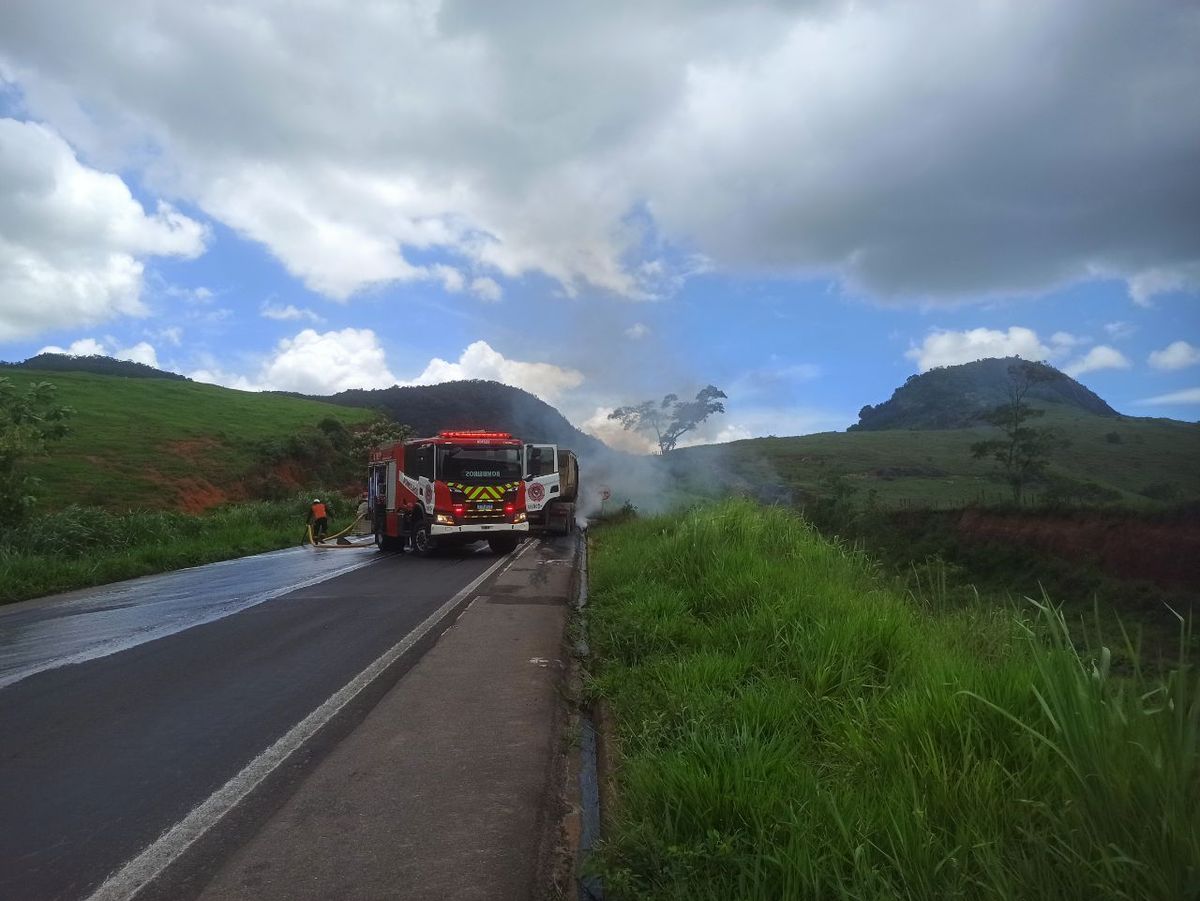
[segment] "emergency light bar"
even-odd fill
[[[447,439],[512,439],[512,434],[501,432],[492,432],[481,430],[464,430],[462,431],[440,431],[439,437]]]

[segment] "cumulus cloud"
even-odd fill
[[[934,367],[955,365],[986,358],[1016,356],[1029,360],[1045,360],[1053,356],[1054,351],[1040,340],[1036,332],[1029,328],[1013,326],[1005,331],[983,328],[962,331],[934,330],[927,335],[920,346],[910,348],[904,355],[915,362],[922,373]]]
[[[38,353],[64,354],[74,356],[90,356],[95,355],[110,356],[116,359],[140,363],[156,368],[160,368],[155,348],[146,341],[139,342],[129,347],[108,349],[104,343],[91,337],[75,340],[67,348],[51,345],[43,347]]]
[[[638,322],[626,329],[624,333],[627,337],[633,340],[639,340],[645,338],[651,331],[649,327],[642,323]]]
[[[307,328],[294,337],[281,340],[270,358],[261,369],[257,382],[264,388],[294,391],[311,394],[330,394],[353,388],[383,388],[396,384],[397,380],[388,368],[384,351],[375,333],[369,329],[346,328],[339,331],[319,332]]]
[[[1162,370],[1177,370],[1200,364],[1200,349],[1183,340],[1173,342],[1165,348],[1151,352],[1148,361],[1151,367]]]
[[[436,384],[449,381],[472,379],[492,380],[523,389],[549,402],[553,402],[566,392],[579,386],[584,380],[583,374],[576,370],[548,363],[511,360],[492,348],[487,342],[480,340],[470,344],[454,363],[437,357],[430,361],[420,375],[404,384],[419,385]]]
[[[1128,358],[1118,350],[1106,345],[1097,345],[1089,350],[1087,354],[1063,367],[1063,372],[1072,377],[1077,377],[1088,372],[1107,369],[1128,369],[1132,365]]]
[[[919,346],[911,346],[904,356],[916,362],[920,371],[924,372],[934,367],[956,365],[981,359],[1016,356],[1033,361],[1057,362],[1083,346],[1092,342],[1090,338],[1062,331],[1055,332],[1044,342],[1034,329],[1015,326],[1004,330],[980,328],[959,331],[935,329],[928,333]],[[1080,373],[1091,369],[1112,367],[1098,364],[1113,360],[1114,349],[1102,346],[1096,348],[1063,369],[1068,372],[1086,360],[1092,361]]]
[[[260,315],[264,318],[279,321],[290,321],[305,320],[315,323],[323,322],[323,318],[308,308],[299,308],[291,304],[279,306],[268,303],[264,303],[260,310]]]
[[[402,4],[253,5],[9,0],[0,45],[0,69],[18,82],[33,114],[52,122],[95,159],[142,167],[149,183],[164,185],[267,249],[308,286],[336,298],[388,281],[430,279],[461,291],[457,278],[422,260],[448,256],[460,270],[511,277],[537,272],[559,281],[568,294],[590,287],[636,297],[660,296],[699,258],[729,270],[832,274],[853,291],[881,298],[930,302],[1045,290],[1097,277],[1126,279],[1136,302],[1200,285],[1195,148],[1200,145],[1200,117],[1188,114],[1200,89],[1200,9],[1170,0],[1067,0],[1046,4],[932,2],[868,4],[842,0],[758,4],[529,2],[518,7],[449,0]]]
[[[65,141],[44,125],[0,118],[0,340],[22,339],[53,329],[98,323],[120,315],[143,315],[146,311],[141,300],[144,258],[156,256],[195,257],[204,250],[205,227],[161,202],[153,213],[147,213],[119,177],[81,164]]]
[[[497,302],[502,299],[503,293],[501,286],[493,279],[489,277],[478,277],[472,280],[470,287],[471,293],[483,300],[489,302]]]
[[[1139,404],[1156,405],[1181,405],[1200,404],[1200,387],[1182,390],[1145,399],[1138,401]]]

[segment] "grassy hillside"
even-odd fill
[[[370,419],[369,411],[329,405],[311,400],[234,390],[186,381],[143,378],[131,379],[82,373],[36,372],[5,368],[0,373],[18,385],[47,380],[58,387],[59,400],[75,409],[70,437],[55,445],[49,457],[34,461],[29,469],[42,480],[40,509],[46,510],[72,503],[118,508],[141,507],[198,510],[244,496],[242,481],[262,462],[258,442],[285,438],[330,416],[348,425]]]
[[[869,559],[819,535],[805,522],[781,510],[729,501],[718,506],[601,529],[592,537],[590,626],[596,669],[589,688],[611,714],[613,781],[601,867],[612,899],[955,898],[1176,899],[1200,897],[1200,685],[1195,669],[1114,675],[1107,652],[1076,654],[1056,617],[1027,605],[1026,631],[1008,610],[973,604],[950,608],[889,585]]]
[[[976,427],[946,430],[896,430],[826,433],[795,438],[767,438],[678,450],[671,465],[692,493],[713,495],[728,487],[770,495],[774,489],[828,494],[831,480],[841,477],[845,486],[859,490],[864,498],[872,489],[883,507],[961,505],[979,500],[1003,501],[1007,490],[989,476],[990,464],[970,458],[970,444],[996,433],[996,429]],[[1200,499],[1200,425],[1163,419],[1113,418],[1053,409],[1037,424],[1056,427],[1071,443],[1053,457],[1053,473],[1083,482],[1091,482],[1117,492],[1121,501],[1139,505],[1151,503],[1142,492],[1155,485],[1177,486],[1179,500]]]

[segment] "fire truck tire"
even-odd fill
[[[492,552],[498,555],[502,555],[510,553],[517,547],[518,541],[518,536],[514,533],[507,533],[489,536],[488,540],[488,544]]]
[[[403,543],[402,539],[396,538],[377,531],[374,535],[375,544],[380,551],[399,551],[403,550]]]
[[[421,520],[417,520],[414,524],[412,535],[412,549],[419,557],[432,557],[436,552],[436,542],[431,533],[429,524]]]

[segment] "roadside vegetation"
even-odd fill
[[[1184,660],[1174,669],[1142,671],[1133,648],[1124,649],[1130,666],[1114,673],[1111,646],[1076,647],[1048,601],[1017,608],[944,604],[916,589],[902,590],[868,556],[822,536],[798,515],[746,501],[727,501],[674,516],[636,519],[600,528],[592,538],[590,628],[597,663],[589,689],[609,712],[615,749],[613,801],[600,865],[611,898],[768,899],[791,898],[1074,898],[1175,899],[1200,896],[1200,682]]]
[[[113,512],[94,507],[71,506],[30,520],[24,528],[7,530],[0,534],[0,603],[4,603],[298,545],[305,534],[305,518],[312,495],[304,492],[283,500],[250,502],[223,507],[201,515],[169,511]],[[331,509],[333,532],[350,524],[357,501],[322,491],[320,495]]]
[[[52,444],[45,455],[30,455],[24,469],[39,481],[35,511],[50,512],[74,505],[96,505],[112,510],[147,509],[201,511],[233,501],[267,497],[282,498],[309,484],[342,484],[320,467],[338,464],[331,456],[331,440],[372,423],[374,413],[276,394],[239,391],[178,379],[156,378],[123,378],[80,372],[41,372],[8,368],[2,374],[19,390],[48,379],[56,386],[55,401],[73,409],[69,433]]]

